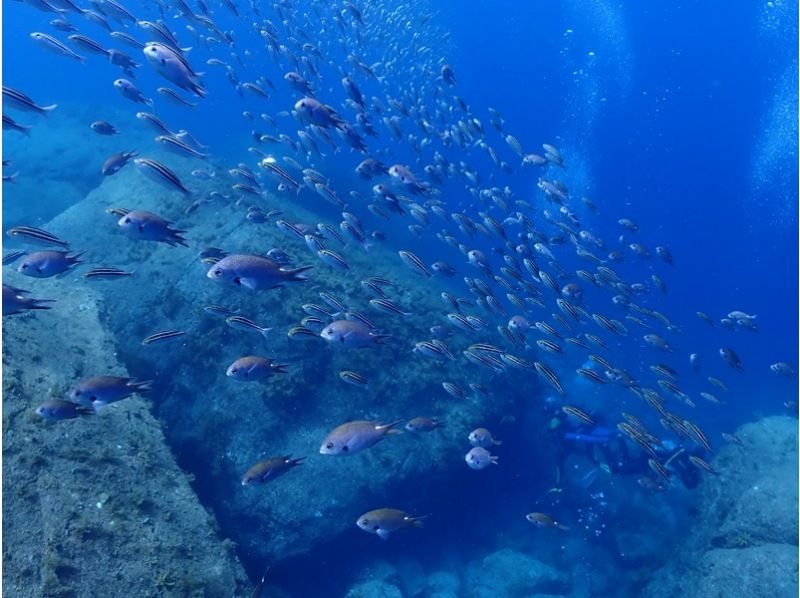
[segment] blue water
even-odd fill
[[[436,127],[466,118],[453,94],[462,99],[482,125],[487,143],[514,168],[505,174],[472,139],[467,147],[444,147],[437,138],[418,156],[407,141],[410,133],[420,140],[426,135],[409,117],[401,117],[404,139],[394,140],[374,111],[369,117],[381,136],[367,139],[368,154],[355,153],[336,134],[337,152],[319,141],[325,160],[264,146],[263,151],[291,155],[327,175],[340,198],[355,190],[370,198],[372,185],[388,178],[362,181],[353,168],[369,154],[388,164],[408,164],[420,178],[437,150],[454,163],[464,162],[481,175],[478,185],[454,174],[433,185],[448,212],[462,211],[478,222],[485,206],[475,201],[467,188],[511,187],[513,197],[535,205],[529,213],[540,224],[543,208],[557,215],[559,205],[544,202],[537,178],[560,178],[571,192],[567,204],[580,218],[580,226],[614,247],[640,240],[651,250],[662,244],[674,255],[674,266],[625,251],[624,263],[607,263],[628,282],[662,278],[669,290],[631,299],[667,315],[681,333],[641,329],[610,303],[608,288],[584,288],[586,310],[625,321],[630,334],[602,353],[616,365],[655,384],[647,365],[664,362],[681,372],[681,387],[697,404],[690,417],[715,441],[749,420],[796,411],[796,379],[773,375],[768,366],[779,361],[798,368],[797,113],[797,7],[789,1],[648,3],[571,0],[564,2],[453,2],[377,3],[360,1],[369,35],[357,46],[357,25],[342,33],[332,21],[329,2],[289,2],[288,19],[313,23],[304,29],[324,53],[316,97],[355,121],[339,82],[339,67],[354,76],[365,98],[378,97],[390,115],[389,97],[416,105]],[[608,579],[634,578],[644,564],[622,560],[612,531],[628,524],[653,525],[653,512],[637,516],[642,499],[631,498],[639,472],[609,481],[605,473],[569,472],[554,480],[560,432],[547,432],[550,418],[556,411],[553,389],[531,374],[491,377],[492,388],[517,400],[518,411],[493,419],[490,427],[503,441],[499,471],[474,472],[455,454],[450,467],[423,481],[424,493],[398,483],[375,492],[435,517],[424,533],[398,533],[388,543],[356,532],[323,540],[304,553],[273,563],[273,582],[295,595],[343,595],[378,549],[383,559],[399,563],[413,558],[427,570],[451,570],[460,575],[469,562],[507,546],[567,569],[570,563],[613,570]],[[4,83],[43,103],[60,103],[48,118],[3,109],[19,122],[36,126],[30,138],[4,131],[3,156],[13,161],[3,174],[20,173],[16,182],[3,184],[5,225],[42,226],[103,181],[98,166],[73,162],[60,175],[51,135],[67,135],[67,154],[136,148],[148,155],[140,140],[147,136],[134,114],[151,108],[127,102],[111,85],[120,69],[93,55],[84,64],[46,52],[28,37],[32,30],[67,38],[47,24],[54,17],[19,1],[4,2]],[[257,16],[242,1],[237,19],[221,4],[211,7],[218,29],[235,33],[236,45],[202,45],[185,30],[187,21],[169,8],[166,20],[178,35],[209,93],[195,109],[173,106],[154,91],[167,84],[135,49],[116,45],[144,64],[136,72],[136,86],[156,101],[154,111],[175,129],[187,129],[208,147],[219,172],[243,161],[256,170],[253,133],[295,136],[302,124],[287,114],[300,96],[282,78],[294,66],[284,57],[276,65],[251,25],[270,19],[286,35],[273,7],[264,5]],[[353,210],[369,227],[384,230],[390,255],[410,248],[427,263],[444,258],[460,271],[456,279],[412,282],[436,299],[441,290],[472,299],[461,278],[480,274],[435,234],[445,227],[470,248],[484,250],[496,271],[505,263],[492,249],[503,244],[498,238],[466,237],[433,216],[419,239],[408,232],[409,215],[383,223],[358,204]],[[222,534],[235,537],[247,520],[219,504],[218,477],[205,472],[191,443],[174,448],[180,464],[198,476],[196,491],[221,521]],[[558,513],[582,533],[546,545],[521,518],[534,507]],[[592,415],[614,430],[621,410],[635,412],[656,435],[664,430],[629,390],[617,389],[617,404],[591,405]],[[551,143],[563,153],[567,168],[523,168],[503,137],[512,133],[527,152],[540,153],[541,143]],[[575,364],[538,351],[519,355],[553,364],[577,406],[591,408],[579,397],[595,387],[574,377]],[[274,86],[267,101],[238,93],[221,67],[204,64],[211,56],[229,62],[241,82],[267,76]],[[75,200],[46,193],[34,200],[37,159],[47,162],[48,186],[62,179],[75,185]],[[597,267],[576,257],[569,241],[550,245],[566,272]],[[757,331],[726,329],[719,321],[734,309],[756,315]],[[303,203],[336,227],[340,210],[306,190]],[[346,57],[353,50],[369,64],[382,61],[380,83],[356,72]],[[238,553],[254,581],[264,567],[263,555],[245,543]],[[79,30],[109,48],[116,44],[101,27],[70,14]],[[89,122],[107,119],[123,131],[113,142],[90,132]],[[665,335],[675,353],[660,353],[639,339],[649,331]],[[486,333],[468,340],[500,344],[494,328],[507,318],[474,310],[491,322]],[[158,19],[154,4],[131,1],[126,5],[141,19]],[[691,510],[692,492],[674,492],[676,520]],[[458,83],[452,88],[435,81],[442,61],[452,65]],[[744,367],[735,371],[716,354],[721,347],[734,348]],[[676,523],[659,556],[664,560],[687,530]],[[498,110],[504,120],[502,135],[491,128],[489,106]],[[640,232],[630,235],[616,223],[621,217],[635,220]],[[702,374],[692,373],[687,357],[694,352],[702,357]],[[724,379],[729,393],[708,386],[706,375]],[[702,390],[716,394],[725,404],[711,405],[698,396]],[[148,363],[127,363],[135,374],[146,378]],[[298,304],[314,299],[293,288],[289,296]],[[588,197],[600,208],[596,215],[581,205],[580,197]],[[423,325],[409,332],[417,341],[429,338]],[[391,377],[391,371],[376,363],[372,377]],[[696,317],[701,310],[717,321],[713,329]],[[278,122],[277,131],[257,116],[264,111]],[[602,333],[591,321],[577,327],[585,332]],[[127,28],[143,42],[149,39],[143,29]],[[499,221],[518,210],[506,214],[496,208],[488,211]],[[328,15],[324,33],[314,10]],[[415,57],[407,50],[413,42],[425,49]],[[464,376],[475,367],[459,356]],[[551,293],[544,321],[556,309]],[[301,350],[326,352],[326,347],[303,345]],[[242,117],[243,110],[253,111],[255,123]],[[542,450],[541,436],[555,438]],[[190,189],[203,186],[186,176]],[[601,257],[609,251],[586,247]],[[271,204],[291,205],[286,197]]]

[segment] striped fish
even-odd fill
[[[319,292],[319,297],[338,312],[343,313],[347,312],[347,309],[343,303],[331,294],[324,291]]]
[[[80,48],[82,48],[90,53],[92,53],[106,57],[108,57],[109,53],[107,49],[102,47],[99,43],[83,35],[78,34],[74,34],[67,37],[69,40]]]
[[[451,313],[446,316],[449,322],[458,328],[462,330],[469,331],[474,331],[478,330],[478,327],[472,324],[467,318],[460,314]]]
[[[307,314],[327,318],[328,320],[332,320],[340,314],[337,312],[332,312],[325,308],[316,304],[312,304],[302,304],[301,309]]]
[[[327,265],[339,270],[350,270],[349,266],[342,256],[332,250],[326,249],[317,250],[317,256]]]
[[[603,376],[593,370],[585,368],[578,368],[576,371],[577,374],[589,380],[599,384],[605,384],[606,380]]]
[[[588,425],[593,426],[597,424],[587,413],[580,409],[576,407],[572,406],[565,406],[561,408],[565,414],[576,418]]]
[[[144,48],[145,44],[136,39],[128,33],[117,31],[112,31],[109,35],[113,38],[122,42],[133,48],[141,50]]]
[[[53,245],[67,248],[69,243],[57,237],[57,236],[42,229],[26,226],[17,226],[7,230],[6,234],[11,237],[16,238],[22,241],[38,245],[47,246]]]
[[[671,477],[669,473],[666,469],[660,462],[653,458],[649,458],[648,463],[649,467],[658,475],[668,482],[671,482]]]
[[[57,107],[57,103],[47,106],[39,106],[27,95],[19,91],[6,86],[2,86],[2,94],[3,102],[8,106],[23,111],[46,115]]]
[[[609,361],[604,358],[594,354],[590,354],[588,358],[590,360],[601,367],[605,370],[609,370],[612,371],[616,369]]]
[[[300,325],[307,328],[314,329],[322,329],[328,323],[320,317],[312,315],[310,315],[305,317],[300,321]]]
[[[490,310],[494,313],[498,313],[504,316],[508,315],[506,311],[499,303],[497,299],[493,296],[486,296],[486,303]]]
[[[370,329],[375,331],[376,326],[364,315],[359,312],[355,311],[350,311],[345,314],[345,320],[358,321],[362,323]]]
[[[174,172],[159,162],[155,160],[147,158],[135,158],[134,162],[141,172],[153,180],[168,188],[179,191],[186,195],[192,194],[183,184]]]
[[[325,247],[321,240],[317,236],[309,234],[304,235],[304,239],[309,250],[315,253],[322,251]]]
[[[442,386],[446,392],[455,398],[465,400],[467,396],[463,389],[455,383],[447,382],[442,382]]]
[[[439,342],[439,343],[432,341],[422,341],[416,343],[413,352],[418,353],[429,358],[438,359],[448,358],[453,359],[453,356],[449,352],[444,344]]]
[[[534,367],[539,375],[547,379],[548,381],[561,396],[565,396],[566,393],[555,373],[546,365],[538,361],[534,363]]]
[[[564,350],[562,347],[551,341],[546,339],[536,340],[536,344],[542,349],[551,353],[556,354],[560,354],[564,352]]]
[[[593,334],[587,333],[583,335],[587,340],[595,344],[604,348],[608,348],[607,344],[603,340],[603,339]]]
[[[234,315],[238,313],[238,310],[236,310],[222,306],[214,304],[206,306],[202,309],[207,313],[226,316],[226,317]]]
[[[558,338],[562,338],[564,337],[549,324],[545,322],[541,321],[537,321],[534,325],[537,329],[544,333],[549,334]]]
[[[551,275],[544,271],[538,270],[539,279],[547,284],[556,293],[560,295],[560,287],[558,283]]]
[[[466,320],[476,329],[486,328],[488,325],[488,323],[480,317],[472,315],[466,316]]]
[[[581,339],[572,337],[569,337],[565,339],[566,342],[579,347],[586,349],[590,349],[590,346]]]
[[[157,87],[157,92],[177,104],[192,108],[198,106],[198,104],[191,102],[184,98],[174,90],[170,88],[166,87]]]
[[[283,232],[295,236],[302,240],[306,239],[305,238],[305,233],[300,230],[297,226],[288,222],[284,220],[276,220],[276,226]]]
[[[498,325],[497,329],[506,340],[514,346],[525,346],[525,340],[521,333],[517,331],[512,330],[507,326],[502,325]]]
[[[509,353],[502,353],[500,357],[501,362],[511,367],[514,367],[520,369],[533,369],[533,364],[528,361]]]
[[[248,331],[256,331],[266,338],[268,338],[268,333],[273,329],[270,327],[261,327],[251,320],[245,317],[238,315],[234,315],[226,318],[226,322],[231,328]]]
[[[283,183],[287,185],[296,192],[299,192],[301,185],[286,171],[277,164],[274,157],[270,156],[264,159],[258,164],[261,168],[265,169],[267,173],[280,183]]]
[[[688,460],[694,465],[700,469],[704,470],[713,475],[717,476],[718,474],[711,465],[701,458],[697,456],[691,455]]]
[[[707,437],[697,425],[687,420],[683,420],[683,424],[692,439],[710,452],[713,452],[709,441]]]
[[[164,331],[156,333],[144,339],[141,344],[146,345],[154,344],[170,340],[185,335],[186,333],[182,331],[172,330],[170,331]]]
[[[551,316],[554,320],[561,324],[566,330],[572,331],[572,328],[567,321],[562,315],[556,313],[552,313]]]
[[[155,141],[160,144],[166,149],[178,155],[186,157],[192,157],[202,159],[208,158],[209,154],[200,152],[195,149],[181,139],[173,136],[161,135],[155,137]]]
[[[334,227],[329,224],[324,223],[317,224],[317,229],[322,236],[329,241],[332,238],[336,239],[343,247],[345,244],[345,240],[341,235]]]
[[[134,272],[125,271],[117,268],[107,267],[97,267],[99,268],[94,268],[84,273],[84,277],[92,279],[117,279],[132,276]]]
[[[414,271],[428,278],[432,276],[431,272],[422,260],[410,251],[400,250],[398,253],[405,265]]]
[[[501,361],[489,354],[477,353],[467,350],[462,352],[467,359],[473,363],[487,367],[498,373],[502,373],[504,370],[504,366]]]
[[[387,299],[381,298],[376,298],[369,301],[370,306],[371,306],[379,311],[390,314],[395,314],[405,316],[411,315],[411,313],[403,311],[402,309]]]
[[[314,331],[308,328],[301,326],[297,326],[292,328],[288,331],[288,337],[291,339],[316,338],[320,340],[320,336]]]
[[[13,263],[21,257],[27,254],[25,251],[15,251],[3,256],[2,261],[2,265],[7,265]]]
[[[360,283],[363,288],[375,296],[379,298],[387,298],[386,294],[383,290],[381,286],[369,280],[362,280]]]
[[[573,305],[563,299],[559,298],[555,300],[561,311],[570,316],[577,322],[580,322],[580,318],[578,312]]]
[[[487,343],[474,343],[467,348],[471,351],[481,353],[490,353],[500,355],[504,353],[504,350]]]
[[[362,375],[356,372],[348,370],[344,370],[339,372],[339,377],[344,381],[352,385],[363,388],[367,388],[369,384],[367,379]]]

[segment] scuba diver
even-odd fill
[[[570,457],[581,456],[594,465],[580,480],[581,485],[587,488],[593,483],[599,472],[615,475],[630,475],[639,476],[640,484],[651,489],[665,489],[660,486],[661,480],[653,479],[653,472],[648,462],[651,455],[637,444],[630,442],[614,427],[604,425],[601,414],[592,414],[597,423],[593,425],[577,422],[558,413],[551,419],[549,431],[556,439],[556,485],[562,485],[565,464]],[[693,443],[685,445],[669,440],[665,440],[652,447],[664,467],[674,478],[678,478],[687,490],[696,487],[700,480],[700,470],[689,460],[692,456],[704,458],[706,453],[704,448]],[[649,483],[641,477],[650,478],[653,483]]]

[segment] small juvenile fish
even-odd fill
[[[47,421],[57,421],[69,419],[74,419],[83,416],[95,414],[95,410],[69,401],[59,400],[48,400],[38,407],[34,412]]]
[[[493,446],[498,446],[502,444],[502,442],[494,438],[491,432],[485,428],[477,428],[470,433],[468,437],[470,444],[474,447],[481,447],[485,448]]]
[[[357,526],[364,531],[378,535],[382,540],[388,540],[391,533],[403,528],[412,527],[419,528],[423,528],[422,517],[413,516],[401,510],[389,508],[381,508],[363,514],[357,521]]]
[[[717,476],[718,474],[714,468],[711,465],[701,458],[693,455],[689,456],[689,461],[694,465],[700,469],[704,470],[713,475]]]
[[[562,411],[566,414],[572,416],[587,424],[588,425],[593,426],[597,423],[589,415],[580,409],[572,406],[563,406]]]
[[[272,458],[261,461],[252,466],[244,475],[241,482],[242,486],[265,483],[287,472],[303,462],[304,457],[296,458],[286,455]]]
[[[287,365],[277,363],[271,359],[258,356],[246,356],[238,359],[229,366],[226,371],[227,376],[239,381],[254,382],[261,381],[266,379],[277,373],[287,373]]]
[[[113,376],[97,376],[83,379],[72,389],[69,395],[69,400],[77,404],[94,409],[98,413],[109,404],[120,401],[136,393],[143,394],[151,390],[152,381],[139,381],[133,378]]]
[[[92,279],[103,280],[110,280],[128,277],[133,275],[134,272],[125,271],[117,268],[109,267],[101,267],[99,268],[94,268],[84,273],[84,277]]]
[[[348,370],[344,370],[339,372],[339,376],[341,379],[349,384],[363,388],[367,388],[369,383],[367,379],[362,375],[356,372]]]
[[[55,245],[64,248],[68,247],[69,243],[57,237],[57,236],[42,229],[26,226],[18,226],[7,230],[6,234],[11,237],[16,238],[24,242],[46,246]]]
[[[238,315],[233,315],[226,318],[226,323],[232,328],[247,331],[254,331],[259,333],[267,339],[272,328],[270,327],[261,327],[251,320],[245,317]]]
[[[432,431],[438,428],[444,427],[444,423],[435,419],[424,417],[415,417],[405,424],[404,429],[409,432],[415,433]]]
[[[539,512],[532,512],[525,516],[528,521],[538,527],[546,527],[559,529],[563,531],[569,531],[570,528],[560,523],[547,514]]]
[[[26,251],[15,251],[3,256],[2,261],[2,265],[8,265],[13,263],[23,256],[26,255]]]
[[[159,332],[147,337],[142,341],[142,345],[147,345],[160,343],[166,341],[185,335],[186,333],[182,331],[173,330],[169,331],[165,331]]]
[[[476,470],[481,470],[493,464],[498,464],[498,457],[492,454],[485,448],[478,446],[471,449],[465,456],[465,461],[470,468]]]

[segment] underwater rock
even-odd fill
[[[220,537],[213,517],[200,505],[186,475],[179,469],[145,400],[136,396],[108,406],[101,414],[47,424],[33,412],[46,399],[64,397],[73,383],[85,376],[99,374],[128,375],[115,356],[115,339],[106,332],[98,311],[99,294],[78,284],[65,289],[64,283],[47,280],[25,285],[39,296],[59,299],[50,311],[3,318],[3,445],[4,455],[3,496],[4,549],[3,594],[17,598],[51,596],[244,596],[250,585],[233,552],[233,543]],[[9,283],[22,286],[21,277],[9,272],[4,279]]]
[[[166,423],[165,433],[182,467],[197,476],[196,490],[254,566],[291,557],[352,530],[361,505],[392,487],[431,477],[455,464],[430,455],[452,455],[457,462],[467,433],[476,425],[508,410],[508,390],[527,376],[521,371],[491,382],[491,372],[464,372],[458,363],[439,363],[424,358],[408,359],[415,342],[429,336],[430,315],[442,310],[423,282],[410,279],[406,268],[396,256],[379,245],[367,252],[352,243],[341,250],[351,267],[346,277],[316,260],[303,241],[288,237],[271,222],[257,225],[245,221],[243,208],[218,196],[186,213],[190,202],[175,193],[154,192],[155,185],[134,168],[124,168],[44,227],[70,239],[92,265],[103,264],[136,271],[129,279],[94,284],[75,275],[74,286],[96,288],[106,329],[115,331],[118,356],[135,377],[150,378],[161,372],[162,383],[150,394],[160,419]],[[293,266],[314,264],[307,282],[258,293],[212,283],[196,253],[208,245],[234,251],[265,254],[273,246],[289,253]],[[391,335],[385,346],[347,352],[336,352],[319,340],[290,340],[285,333],[305,315],[300,306],[306,303],[323,303],[318,292],[329,291]],[[387,420],[446,414],[446,427],[426,435],[399,434],[358,455],[343,459],[318,455],[320,442],[334,426],[357,418]],[[151,210],[186,232],[189,248],[129,239],[118,230],[115,217],[103,213],[110,207]],[[241,385],[225,376],[225,368],[237,357],[257,353],[290,364],[288,373],[261,384]],[[275,453],[307,458],[302,465],[279,479],[260,487],[240,487],[241,475],[255,463]],[[413,314],[405,318],[377,313],[369,307],[370,296],[357,281],[377,274],[399,283],[390,292],[399,305],[413,306]],[[171,157],[154,152],[148,155],[169,165],[202,200],[213,191],[231,195],[223,176],[200,182]],[[268,338],[228,327],[223,318],[202,312],[210,303],[235,308],[261,326],[274,328]],[[491,385],[495,395],[489,400],[454,400],[440,386],[446,378]],[[340,216],[314,212],[265,193],[264,205],[282,209],[288,222],[334,222]],[[141,347],[142,338],[165,328],[186,330],[186,336],[168,345]],[[370,375],[369,390],[342,383],[337,373],[344,368]],[[259,243],[253,243],[253,226],[258,227]],[[155,282],[166,291],[154,294]],[[88,231],[85,222],[98,223]],[[382,375],[390,365],[392,375]]]
[[[503,549],[487,556],[482,560],[471,563],[467,568],[464,577],[463,597],[472,598],[482,598],[488,596],[499,598],[513,598],[537,593],[564,594],[569,591],[569,583],[567,577],[561,572],[523,553],[510,549]]]
[[[428,590],[431,596],[437,596],[440,598],[444,598],[444,596],[458,596],[461,586],[461,582],[458,576],[454,573],[450,571],[436,571],[428,575],[427,582]]]
[[[682,548],[676,551],[677,556],[654,574],[653,579],[644,589],[643,596],[650,598],[684,595],[706,598],[737,595],[757,597],[790,596],[798,594],[797,419],[776,415],[743,426],[735,433],[743,445],[730,444],[723,447],[712,463],[719,475],[706,477],[700,487],[696,513],[691,524],[691,534]]]
[[[373,580],[355,586],[348,591],[345,598],[404,598],[403,593],[395,586],[383,581]]]

